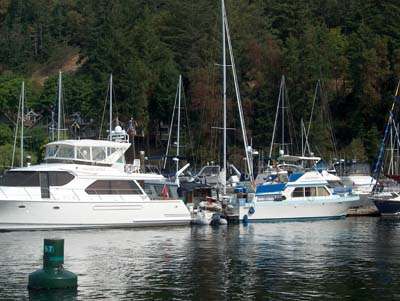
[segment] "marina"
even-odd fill
[[[400,300],[400,137],[399,112],[400,40],[393,24],[399,24],[400,5],[383,1],[380,5],[363,5],[362,1],[299,2],[247,1],[76,1],[25,1],[0,1],[0,174],[0,301],[185,300]]]
[[[357,300],[397,300],[400,296],[400,290],[397,284],[400,280],[400,243],[397,238],[400,234],[400,220],[396,218],[366,217],[353,217],[344,219],[307,222],[264,223],[218,227],[180,227],[160,228],[58,231],[38,231],[0,232],[0,300],[211,300]],[[31,292],[26,289],[29,274],[42,265],[43,238],[60,237],[65,239],[65,267],[78,275],[78,290],[74,293],[54,291]]]

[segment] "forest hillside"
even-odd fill
[[[221,2],[214,0],[15,0],[0,0],[0,108],[3,120],[0,126],[0,151],[11,156],[21,83],[25,80],[27,109],[41,116],[41,126],[32,126],[27,131],[25,147],[35,160],[41,158],[43,146],[49,139],[48,124],[57,101],[57,80],[59,69],[63,74],[64,111],[67,119],[77,115],[93,128],[99,128],[103,116],[109,76],[113,73],[115,114],[125,125],[132,117],[144,134],[137,138],[137,147],[152,155],[165,152],[166,142],[161,137],[162,130],[171,120],[179,74],[183,77],[185,108],[187,139],[185,153],[200,162],[221,159],[221,132],[213,128],[222,126],[222,97]],[[281,83],[285,80],[286,118],[286,143],[293,153],[300,152],[302,122],[309,131],[308,141],[313,152],[328,161],[339,157],[374,162],[388,115],[388,111],[400,73],[400,2],[395,0],[374,1],[370,0],[226,0],[226,8],[249,141],[260,154],[268,154],[270,147]],[[243,156],[239,117],[237,111],[232,74],[228,71],[228,127],[233,128],[228,137],[230,161],[240,162]],[[0,165],[9,165],[10,156],[4,156]],[[282,143],[278,135],[274,142]]]

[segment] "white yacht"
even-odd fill
[[[258,186],[253,200],[243,199],[238,199],[236,203],[232,203],[232,209],[239,208],[239,220],[244,222],[257,221],[299,219],[322,218],[335,218],[345,216],[349,208],[352,208],[359,199],[359,195],[354,195],[348,192],[341,193],[337,193],[328,188],[328,183],[318,171],[310,171],[299,174],[293,173],[289,177],[285,174],[280,174],[276,180]]]
[[[191,216],[183,201],[176,198],[170,198],[169,188],[167,184],[160,185],[160,175],[140,173],[131,168],[127,173],[124,157],[125,152],[131,144],[102,140],[64,140],[50,143],[46,147],[46,152],[44,163],[27,167],[10,169],[0,181],[0,230],[49,229],[125,227],[190,224]],[[157,189],[152,189],[143,185],[150,180],[157,180],[158,185]],[[156,192],[152,196],[148,191]]]

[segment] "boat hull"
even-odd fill
[[[248,203],[244,206],[240,206],[239,211],[239,219],[242,221],[246,221],[253,222],[258,221],[281,220],[314,219],[312,218],[335,218],[345,216],[349,208],[353,207],[359,200],[359,196],[346,196],[348,197],[343,197],[339,200],[317,200],[313,199],[294,201],[269,201]]]
[[[72,201],[45,201],[41,200],[33,201],[22,201],[0,200],[0,230],[31,230],[54,229],[75,229],[98,228],[134,227],[153,226],[176,225],[188,225],[191,219],[190,214],[183,202],[179,200],[170,200],[126,202],[118,201],[111,202],[107,201],[88,202]]]
[[[398,199],[379,199],[371,198],[371,199],[382,215],[400,215],[400,200]]]

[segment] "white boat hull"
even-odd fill
[[[240,206],[239,211],[239,220],[258,221],[293,219],[329,218],[341,217],[346,215],[349,208],[353,207],[359,200],[359,196],[348,196],[346,197],[342,197],[340,201],[336,200],[320,200],[314,199],[290,201],[267,201],[250,203],[246,203],[245,206]],[[251,214],[252,210],[255,212]]]
[[[178,200],[162,200],[154,201],[150,200],[136,201],[91,201],[87,202],[79,201],[66,201],[44,200],[27,201],[11,200],[0,200],[0,230],[26,230],[88,228],[136,227],[143,226],[176,225],[186,225],[190,223],[191,218],[188,210],[182,201]]]

